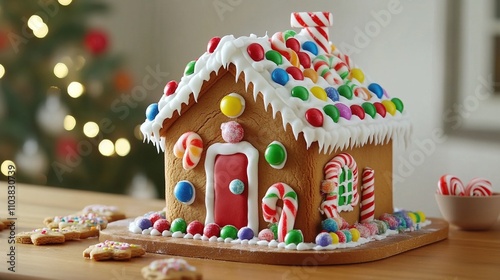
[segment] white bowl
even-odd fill
[[[496,223],[500,214],[500,193],[493,193],[493,195],[488,197],[472,196],[456,196],[436,194],[436,200],[442,215],[445,220],[463,230],[488,230]]]

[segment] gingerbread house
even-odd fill
[[[255,234],[275,222],[278,226],[278,238],[281,242],[288,231],[295,229],[301,230],[305,241],[312,241],[321,230],[321,222],[327,218],[343,217],[349,224],[372,219],[384,213],[393,213],[392,188],[392,145],[396,142],[407,143],[412,129],[401,99],[391,98],[383,87],[369,79],[357,65],[329,41],[328,28],[332,23],[332,14],[324,12],[314,13],[292,13],[291,25],[301,31],[290,30],[260,37],[254,35],[236,38],[231,35],[213,38],[208,42],[207,51],[194,61],[189,62],[180,81],[168,82],[158,103],[151,104],[146,111],[146,121],[140,126],[145,138],[165,154],[166,219],[184,218],[187,222],[197,220],[205,224],[232,225],[238,228],[249,227]]]

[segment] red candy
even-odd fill
[[[300,64],[306,69],[311,67],[311,60],[308,54],[304,52],[297,52],[297,55],[299,59]]]
[[[169,96],[173,94],[177,88],[178,84],[175,80],[172,80],[167,83],[164,88],[164,94],[167,96]]]
[[[362,121],[365,117],[365,113],[364,109],[361,106],[354,104],[350,106],[350,108],[352,112],[352,114],[358,116]]]
[[[220,37],[214,37],[210,39],[207,46],[207,52],[209,53],[213,53],[217,47],[221,39]]]
[[[263,48],[260,44],[256,43],[252,43],[247,47],[247,51],[250,57],[255,61],[260,61],[265,58],[265,53]]]
[[[300,50],[300,44],[298,40],[294,38],[288,38],[286,41],[286,47],[290,48],[291,49],[296,52],[299,52]]]
[[[321,127],[323,124],[324,117],[321,111],[315,108],[311,108],[306,111],[305,116],[306,120],[313,126],[317,127]]]
[[[383,117],[387,116],[386,115],[386,111],[385,107],[382,103],[378,102],[374,102],[373,105],[374,105],[377,112],[377,113]]]
[[[206,225],[203,231],[203,235],[209,238],[213,236],[214,236],[218,237],[220,234],[220,227],[215,223],[210,223]]]
[[[437,192],[438,194],[447,195],[455,195],[460,196],[464,195],[464,187],[462,182],[458,177],[451,175],[442,175],[438,182],[438,187]]]
[[[491,196],[492,194],[492,185],[490,181],[482,178],[473,178],[468,184],[465,188],[465,195],[468,196]]]
[[[291,66],[286,69],[286,71],[296,80],[304,80],[304,76],[301,70],[298,68],[294,66]]]
[[[164,232],[163,231],[171,229],[170,228],[170,224],[168,220],[164,219],[159,219],[155,221],[152,227],[160,232]]]
[[[187,227],[187,233],[189,233],[193,235],[198,234],[203,234],[204,228],[203,224],[200,222],[196,220],[194,221],[192,221]]]
[[[151,222],[153,224],[158,220],[163,218],[160,214],[156,213],[152,213],[148,218]]]
[[[231,122],[222,123],[221,126],[221,131],[222,137],[226,142],[231,143],[240,143],[244,136],[244,131],[242,126],[238,123],[234,121],[229,121]]]
[[[343,233],[340,229],[339,231],[335,232],[339,238],[339,243],[346,243],[346,239],[347,240],[345,235],[344,232]]]

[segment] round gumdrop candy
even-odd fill
[[[340,116],[341,117],[347,120],[350,120],[352,115],[352,113],[349,107],[346,105],[342,103],[336,103],[335,105],[337,108],[339,112]]]
[[[184,72],[185,75],[187,76],[193,74],[194,72],[196,61],[190,61],[186,66]]]
[[[323,106],[323,110],[327,116],[328,115],[336,124],[338,122],[340,115],[339,111],[337,107],[331,104],[330,104]]]
[[[286,71],[288,73],[296,80],[303,80],[304,78],[304,76],[302,72],[299,68],[294,66],[291,66],[287,68]]]
[[[329,234],[332,238],[332,244],[338,244],[339,242],[339,236],[334,232],[330,232]]]
[[[151,221],[147,218],[142,218],[136,221],[136,225],[142,230],[147,229],[149,229],[152,225]]]
[[[345,242],[346,243],[348,243],[352,241],[352,235],[350,231],[351,230],[344,229],[346,230],[342,230],[343,234],[344,234],[346,239]]]
[[[160,233],[166,230],[169,230],[171,225],[170,224],[168,220],[164,219],[159,219],[155,221],[153,225],[153,228],[159,231]]]
[[[270,242],[268,241],[274,240],[274,234],[271,229],[264,229],[259,232],[258,237],[259,240],[264,240]]]
[[[241,240],[249,240],[253,239],[254,235],[254,233],[252,229],[248,227],[242,227],[238,232],[238,238]]]
[[[314,42],[310,41],[307,41],[302,44],[302,49],[303,49],[310,52],[314,55],[317,55],[318,53],[318,48],[316,44]]]
[[[397,110],[395,104],[390,100],[383,100],[381,103],[383,104],[387,112],[392,115],[396,115],[395,114]]]
[[[163,218],[159,213],[155,212],[153,213],[148,216],[148,218],[151,222],[152,223],[154,224],[156,221]]]
[[[309,124],[310,124],[315,127],[321,127],[323,124],[324,119],[323,117],[323,113],[319,110],[315,108],[311,108],[307,110],[305,114],[305,117]]]
[[[371,83],[368,87],[368,89],[374,93],[379,99],[383,97],[384,92],[383,88],[378,84],[376,83]]]
[[[247,48],[247,52],[251,58],[255,61],[260,61],[264,58],[265,54],[263,47],[260,44],[256,43],[251,43]]]
[[[386,111],[385,107],[382,103],[378,102],[376,102],[372,104],[374,105],[377,112],[377,113],[383,117],[387,116],[386,115]]]
[[[220,234],[220,226],[215,223],[210,223],[206,225],[203,231],[203,235],[209,238],[213,236],[214,236],[218,237]]]
[[[169,96],[175,93],[176,88],[177,90],[178,83],[174,80],[172,80],[167,83],[164,88],[164,94],[167,96]]]
[[[233,239],[233,240],[237,238],[237,235],[238,231],[236,227],[232,225],[227,225],[223,227],[220,232],[220,237],[222,237],[224,239],[229,238]]]
[[[220,103],[220,109],[222,113],[228,117],[232,118],[236,118],[240,116],[243,112],[245,108],[245,102],[244,98],[240,95],[235,93],[231,93],[223,97]]]
[[[369,115],[373,118],[375,117],[376,113],[377,112],[375,107],[372,103],[368,102],[364,102],[362,105],[363,110],[364,108],[365,113]]]
[[[291,230],[285,235],[284,241],[286,245],[292,244],[292,243],[297,245],[302,242],[303,242],[303,235],[301,231],[302,230],[298,230],[295,229]]]
[[[276,239],[278,235],[278,225],[276,223],[272,223],[269,225],[269,229],[273,232],[274,236],[274,239]]]
[[[283,167],[286,162],[287,157],[287,153],[285,148],[282,143],[281,143],[277,141],[274,141],[270,144],[269,144],[265,151],[264,155],[265,159],[273,168],[280,169]]]
[[[340,95],[350,100],[353,98],[353,94],[352,90],[349,86],[345,85],[342,85],[337,88],[339,89],[337,89]]]
[[[229,184],[229,188],[231,192],[232,193],[236,195],[242,194],[244,191],[245,187],[244,183],[241,180],[237,179],[233,179]]]
[[[351,234],[353,243],[358,241],[360,237],[360,233],[359,230],[355,228],[352,228],[350,229],[349,230]]]
[[[184,219],[180,218],[177,218],[172,221],[170,229],[171,232],[179,232],[186,233],[187,225],[186,221]]]
[[[158,105],[157,103],[153,103],[149,105],[146,110],[146,118],[150,121],[154,120],[154,119],[159,112]]]
[[[339,243],[346,243],[346,236],[343,231],[340,230],[336,232],[337,235],[339,239]]]
[[[425,222],[426,220],[426,216],[423,212],[419,210],[420,211],[416,211],[415,214],[419,216],[420,223],[421,222]]]
[[[190,222],[187,227],[187,233],[189,233],[193,235],[198,234],[203,234],[204,226],[200,221],[196,220],[195,220],[191,222]]]
[[[350,72],[350,76],[355,79],[361,83],[363,83],[365,78],[362,70],[358,68],[352,68]]]
[[[300,44],[298,40],[294,38],[290,37],[292,38],[288,38],[285,43],[286,47],[290,48],[291,49],[296,52],[299,52],[300,50]]]
[[[311,67],[311,61],[310,57],[307,53],[303,52],[297,52],[297,54],[300,64],[306,69]]]
[[[328,97],[326,92],[322,87],[318,86],[313,86],[310,90],[313,95],[317,98],[321,100],[326,101]]]
[[[240,143],[244,136],[244,132],[243,128],[239,123],[234,121],[229,121],[231,122],[222,123],[221,126],[221,134],[223,139],[228,143]]]
[[[280,68],[277,68],[272,71],[271,76],[272,80],[277,83],[281,85],[285,85],[289,80],[288,72]]]
[[[339,228],[337,223],[334,219],[330,218],[327,218],[321,222],[322,229],[328,232],[335,232],[339,230]]]
[[[174,195],[177,200],[184,204],[185,204],[189,205],[193,203],[195,198],[195,190],[193,185],[189,181],[183,180],[184,181],[179,181],[174,188]]]
[[[318,234],[315,239],[315,243],[320,246],[325,247],[332,244],[332,237],[329,233],[325,232],[321,232],[323,233]]]
[[[220,37],[214,37],[210,39],[207,45],[207,52],[209,53],[213,53],[217,47],[221,39]]]
[[[278,51],[272,50],[270,50],[265,53],[265,58],[268,60],[272,61],[277,65],[281,65],[282,63],[282,56]]]
[[[307,101],[309,97],[309,91],[303,86],[294,86],[296,87],[292,88],[291,93],[292,96],[300,99],[304,101]]]
[[[362,121],[365,117],[365,113],[364,109],[360,106],[356,104],[354,104],[350,106],[350,107],[352,114],[358,116]]]
[[[330,98],[333,102],[339,101],[339,94],[337,90],[333,87],[327,87],[326,86],[325,91],[329,99]]]
[[[402,101],[398,98],[392,98],[391,100],[394,104],[396,108],[399,112],[403,112],[404,109],[404,105]]]

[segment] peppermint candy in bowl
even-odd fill
[[[480,178],[474,178],[465,186],[458,177],[450,175],[443,175],[438,182],[438,188],[435,195],[438,206],[444,219],[454,226],[464,230],[488,230],[497,222],[500,212],[500,193],[494,193],[491,182],[488,180]]]

